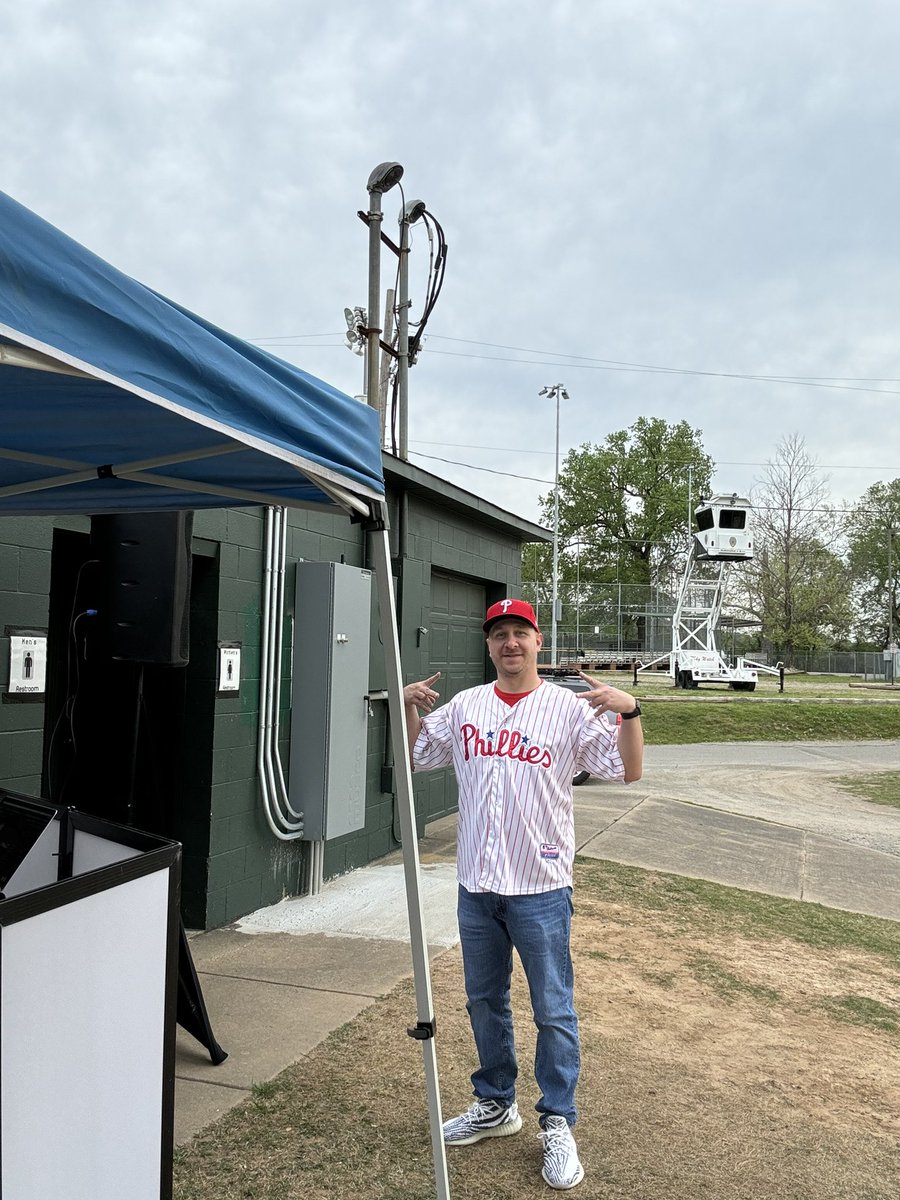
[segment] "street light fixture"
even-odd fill
[[[555,400],[556,408],[555,442],[554,506],[553,529],[552,601],[551,644],[551,667],[555,667],[557,663],[558,584],[559,499],[559,439],[560,417],[560,398],[569,400],[569,395],[561,383],[543,387],[538,394]]]
[[[393,402],[395,433],[399,433],[399,456],[404,460],[408,457],[407,406],[408,369],[415,361],[425,325],[441,290],[447,250],[442,228],[421,199],[404,201],[399,216],[400,235],[398,244],[382,231],[382,195],[398,184],[403,175],[403,167],[398,163],[386,161],[373,170],[368,180],[369,210],[357,214],[369,228],[368,323],[364,330],[367,350],[366,371],[366,398],[370,406],[380,410],[382,446],[385,442],[387,406],[386,393],[391,369],[386,358],[379,356],[380,349],[395,362]],[[424,219],[432,252],[426,301],[414,338],[410,338],[408,264],[410,248],[409,227]],[[381,243],[386,244],[398,259],[396,304],[393,291],[388,292],[386,320],[390,327],[395,312],[397,317],[397,333],[382,336],[379,295]],[[345,313],[348,325],[348,343],[352,344],[352,319],[356,311],[347,309]],[[435,236],[438,243],[436,258],[434,250]]]

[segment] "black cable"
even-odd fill
[[[426,326],[442,290],[445,274],[447,253],[448,249],[442,226],[427,209],[423,215],[429,230],[429,239],[432,249],[430,254],[428,284],[423,314],[419,321],[415,322],[416,331],[410,343],[410,361],[412,365],[418,354]],[[434,255],[431,226],[433,226],[437,241],[437,255]]]
[[[421,317],[414,321],[407,316],[407,329],[414,330],[408,340],[407,353],[407,364],[410,369],[417,359],[424,331],[442,289],[446,264],[447,246],[442,227],[427,209],[422,213],[429,235],[430,249],[425,298]],[[399,442],[399,408],[398,404],[399,372],[393,367],[390,393],[391,417],[389,430],[391,451],[396,455]],[[400,319],[399,302],[395,301],[395,331],[391,341],[392,348],[399,349],[399,329]],[[399,260],[397,278],[399,284]],[[400,293],[397,286],[395,297]],[[434,247],[435,239],[437,243],[436,252]],[[404,196],[404,214],[406,208]]]
[[[74,710],[80,684],[80,662],[77,638],[77,624],[83,617],[95,615],[96,610],[88,609],[76,615],[83,573],[86,567],[100,564],[100,559],[88,559],[81,563],[77,573],[65,642],[66,646],[66,681],[65,694],[49,741],[47,763],[47,781],[51,801],[53,797],[53,784],[52,761],[58,733],[65,717],[68,723],[73,757],[73,766],[77,750],[74,726]],[[71,773],[71,766],[61,790],[59,802],[62,802]],[[74,663],[75,684],[74,689],[72,683]]]
[[[389,344],[392,352],[389,370],[390,400],[390,422],[384,421],[389,434],[391,454],[397,455],[398,439],[398,424],[399,420],[397,400],[398,386],[398,373],[396,369],[396,354],[399,344],[399,306],[397,302],[401,264],[399,254],[395,271],[393,312],[394,318],[391,340]],[[398,185],[401,196],[401,221],[406,209],[405,193],[401,184]]]
[[[135,798],[138,754],[139,748],[142,713],[144,709],[144,664],[138,664],[131,749],[126,807],[126,824],[133,826],[135,814]]]

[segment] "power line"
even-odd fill
[[[712,375],[717,377],[738,378],[778,382],[888,383],[900,383],[900,379],[892,378],[819,376],[807,376],[791,373],[772,375],[743,372],[725,372],[680,368],[578,355],[569,355],[565,353],[526,348],[433,334],[434,339],[524,353],[549,355],[556,358],[563,358],[624,368],[665,373]]]
[[[302,339],[325,337],[342,337],[342,342],[329,344],[331,346],[346,345],[342,334],[338,334],[333,331],[326,331],[319,333],[282,335],[278,336],[252,337],[245,339],[258,345],[271,344],[293,344]]]
[[[719,372],[674,368],[657,367],[602,365],[602,361],[592,362],[576,361],[570,362],[531,360],[436,350],[424,346],[424,353],[502,363],[514,363],[550,367],[560,367],[611,372],[677,375],[730,379],[850,391],[881,395],[900,395],[899,389],[861,387],[849,384],[818,381],[796,377],[767,376],[733,372]]]
[[[552,358],[552,363],[535,357],[526,359],[437,350],[423,342],[419,352],[487,361],[540,366],[566,366],[580,369],[627,373],[659,374],[728,379],[855,391],[873,394],[900,395],[899,389],[856,386],[865,383],[900,383],[900,379],[892,377],[861,377],[809,376],[789,374],[766,374],[736,371],[719,371],[654,364],[638,363],[499,344],[435,334],[430,334],[428,340],[438,340],[493,349],[511,351],[518,354],[539,355]],[[247,339],[261,345],[289,346],[302,344],[302,339],[340,335],[328,333],[324,334],[301,334]],[[344,343],[337,343],[307,348],[333,348]]]
[[[450,465],[456,465],[464,468],[526,481],[539,483],[549,487],[553,487],[553,481],[509,472],[500,471],[492,468],[476,466],[472,464],[421,453],[416,451],[411,451],[418,457],[440,462]],[[874,510],[860,510],[854,505],[848,507],[826,506],[806,507],[795,506],[790,510],[796,513],[814,513],[818,512],[838,515],[859,512],[868,512]],[[753,511],[766,512],[784,512],[786,506],[752,504]],[[724,465],[761,465],[759,464],[737,464],[733,463]]]
[[[464,448],[509,453],[536,454],[552,457],[555,452],[515,447],[502,447],[491,445],[448,443],[444,441],[432,441],[417,439],[411,441],[409,445],[438,445],[454,448]],[[871,466],[867,464],[815,464],[818,469],[827,470],[838,469],[861,470],[876,472],[900,472],[900,466]],[[768,467],[773,465],[769,462],[745,462],[714,459],[714,466]],[[672,460],[672,465],[696,465],[696,459]],[[432,457],[419,452],[413,451],[423,457]],[[451,460],[439,460],[450,462]]]
[[[552,481],[501,471],[491,468],[477,466],[470,464],[426,454],[415,451],[410,451],[418,457],[451,465],[456,465],[469,469],[538,483],[552,486]]]

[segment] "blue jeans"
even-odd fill
[[[526,975],[537,1032],[535,1077],[542,1094],[536,1106],[538,1113],[563,1115],[571,1126],[577,1120],[574,1096],[580,1068],[579,1034],[573,999],[573,971],[570,950],[572,890],[568,887],[534,895],[505,896],[492,893],[471,893],[459,886],[458,918],[463,956],[467,1006],[481,1067],[471,1077],[476,1096],[510,1105],[515,1098],[517,1071],[510,997],[513,947],[518,953]]]

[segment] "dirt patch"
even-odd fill
[[[814,1122],[821,1136],[865,1136],[883,1140],[886,1150],[900,1151],[900,976],[882,959],[852,951],[819,951],[790,941],[756,942],[737,936],[726,939],[678,933],[657,916],[631,917],[626,925],[607,924],[607,959],[597,956],[592,943],[595,919],[576,926],[572,947],[578,962],[579,1006],[585,1030],[599,1042],[606,1035],[626,1043],[631,1059],[641,1061],[641,1071],[666,1077],[684,1072],[704,1076],[716,1091],[767,1099],[770,1112]],[[895,1030],[853,1025],[854,1007],[843,1004],[849,996],[874,1001],[877,1011],[895,1014]],[[739,1118],[738,1111],[721,1112],[726,1123]]]
[[[573,948],[584,1051],[577,1136],[587,1175],[575,1194],[586,1200],[897,1200],[900,1195],[900,1033],[870,1022],[873,1014],[900,1014],[900,963],[888,956],[851,948],[821,949],[785,938],[766,939],[694,926],[668,913],[599,898],[577,888]],[[411,1200],[435,1195],[420,1046],[404,1034],[416,1018],[412,984],[408,980],[180,1152],[176,1172],[176,1200],[285,1199],[355,1196]],[[524,977],[517,968],[512,993],[520,1061],[519,1100],[525,1123],[521,1135],[448,1151],[452,1196],[460,1200],[510,1200],[550,1194],[541,1180],[532,1072],[534,1034]],[[445,1115],[468,1106],[474,1061],[457,949],[442,954],[433,964],[438,1060]],[[848,996],[866,1005],[840,1007]]]

